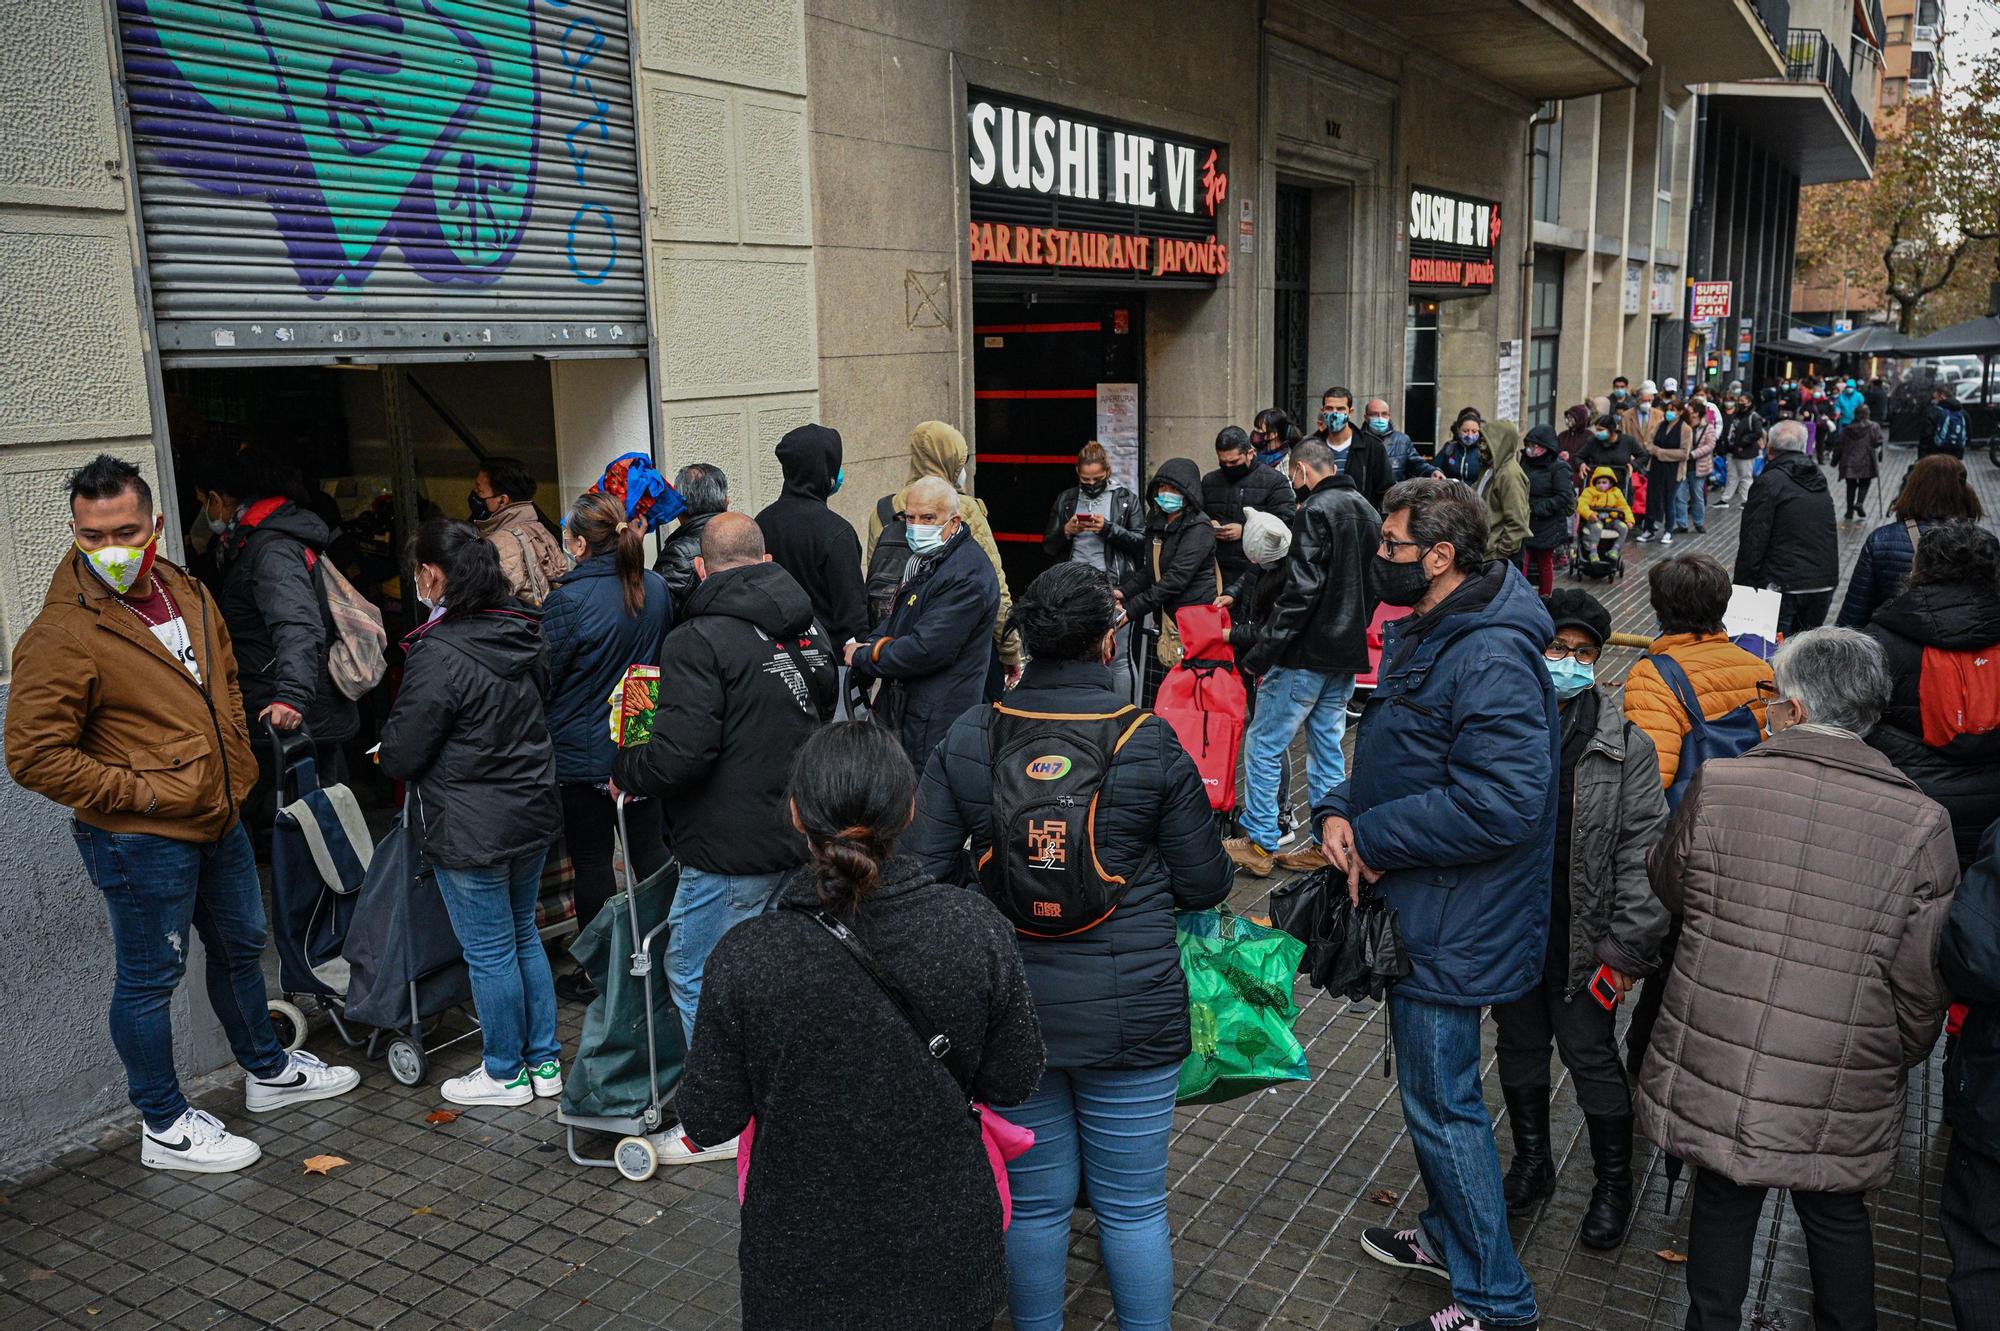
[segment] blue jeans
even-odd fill
[[[1702,524],[1705,519],[1705,479],[1696,475],[1690,470],[1677,487],[1674,498],[1673,525],[1679,527]]]
[[[1401,1067],[1399,1087],[1404,1115],[1429,1203],[1419,1218],[1425,1249],[1449,1269],[1455,1302],[1491,1326],[1523,1325],[1538,1318],[1534,1290],[1517,1256],[1508,1228],[1494,1129],[1483,1099],[1480,1072],[1480,1008],[1433,1004],[1392,994],[1389,1001],[1392,1036]]]
[[[510,1081],[524,1069],[558,1057],[557,1002],[547,955],[536,926],[536,909],[546,849],[539,849],[493,865],[456,868],[437,866],[435,872],[443,900],[467,962],[474,1002],[481,1027],[484,1062],[487,1072],[497,1080]]]
[[[1307,795],[1309,805],[1321,802],[1344,778],[1344,758],[1341,745],[1346,723],[1346,707],[1354,692],[1354,676],[1275,667],[1259,683],[1256,708],[1245,735],[1246,789],[1240,826],[1245,836],[1267,850],[1275,849],[1279,838],[1277,794],[1286,752],[1303,722],[1307,735]]]
[[[706,961],[723,935],[737,924],[764,912],[784,874],[726,874],[697,869],[684,864],[669,916],[670,932],[667,949],[667,972],[671,995],[679,1012],[686,1042],[692,1047],[695,1020]]]
[[[1166,1207],[1166,1171],[1179,1065],[1135,1070],[1047,1069],[1036,1092],[1022,1105],[999,1110],[1010,1122],[1035,1132],[1035,1145],[1008,1165],[1013,1201],[1012,1223],[1006,1235],[1010,1310],[1015,1331],[1061,1331],[1072,1214],[1080,1175],[1086,1183],[1120,1331],[1168,1331],[1174,1283]]]
[[[109,1016],[110,1034],[127,1075],[129,1098],[151,1128],[164,1131],[188,1108],[175,1071],[170,1005],[185,971],[190,924],[206,946],[206,989],[239,1064],[252,1076],[274,1076],[289,1059],[272,1029],[261,965],[268,930],[251,843],[240,821],[214,843],[190,843],[147,834],[113,834],[74,821],[73,836],[87,873],[105,897],[115,950],[115,978]]]

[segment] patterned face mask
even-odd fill
[[[151,570],[156,555],[158,534],[156,529],[143,546],[135,547],[112,545],[90,550],[77,547],[98,577],[120,595],[124,595]]]

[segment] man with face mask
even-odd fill
[[[1609,397],[1611,409],[1615,412],[1624,410],[1630,404],[1631,398],[1629,380],[1626,376],[1618,375],[1612,381]]]
[[[1621,433],[1643,443],[1651,439],[1659,423],[1656,401],[1659,392],[1653,380],[1647,379],[1641,382],[1635,398],[1614,402],[1613,406],[1620,418]],[[1667,502],[1668,497],[1664,496],[1662,502]]]
[[[1418,451],[1415,445],[1406,433],[1395,427],[1388,402],[1378,397],[1369,399],[1365,405],[1365,428],[1368,434],[1382,442],[1385,452],[1388,485],[1419,476],[1436,474],[1436,469]]]
[[[187,1103],[175,1074],[171,1004],[186,968],[191,927],[205,944],[208,992],[246,1079],[245,1108],[254,1114],[341,1094],[358,1084],[359,1074],[282,1048],[268,1019],[261,956],[268,935],[259,879],[240,811],[256,777],[234,654],[220,607],[203,587],[156,554],[161,528],[150,488],[135,465],[102,454],[68,480],[73,546],[56,570],[41,612],[16,645],[4,737],[6,764],[15,782],[74,811],[76,840],[86,873],[104,894],[116,959],[109,1028],[142,1120],[141,1163],[150,1168],[216,1173],[243,1169],[260,1158],[260,1147]]]
[[[1383,494],[1390,483],[1388,455],[1384,440],[1377,434],[1360,431],[1354,416],[1354,395],[1351,389],[1337,386],[1326,389],[1322,398],[1316,433],[1307,437],[1319,439],[1332,450],[1338,469],[1352,479],[1361,496],[1373,507],[1379,506]]]
[[[1558,797],[1559,716],[1544,651],[1556,635],[1550,615],[1515,566],[1483,558],[1489,539],[1486,506],[1461,483],[1427,477],[1403,482],[1389,491],[1371,576],[1379,599],[1415,612],[1386,626],[1377,686],[1360,727],[1350,775],[1312,812],[1328,859],[1345,877],[1353,897],[1372,885],[1398,912],[1413,971],[1387,997],[1405,1119],[1428,1189],[1429,1204],[1414,1229],[1369,1228],[1360,1244],[1377,1261],[1451,1283],[1452,1303],[1402,1331],[1472,1331],[1537,1323],[1538,1303],[1505,1224],[1502,1175],[1480,1080],[1481,1009],[1521,999],[1539,984],[1545,968]]]
[[[1297,496],[1284,471],[1260,464],[1250,436],[1238,426],[1227,426],[1215,438],[1217,467],[1202,478],[1201,493],[1203,508],[1216,536],[1216,559],[1226,585],[1233,585],[1244,573],[1247,563],[1242,547],[1244,511],[1252,508],[1272,515],[1289,525],[1297,506]]]
[[[960,513],[961,498],[952,483],[934,476],[913,481],[902,494],[911,555],[888,617],[863,640],[846,648],[846,665],[863,680],[878,680],[901,695],[900,738],[913,763],[920,766],[960,712],[981,703],[987,673],[989,640],[999,601],[999,584],[990,561],[974,540]]]

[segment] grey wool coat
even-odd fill
[[[1640,1130],[1669,1154],[1740,1184],[1823,1192],[1864,1192],[1890,1182],[1903,1120],[1905,1071],[1925,1057],[1937,1037],[1946,1000],[1937,962],[1940,935],[1960,875],[1948,814],[1859,738],[1808,726],[1785,730],[1739,757],[1705,763],[1649,861],[1653,885],[1684,924],[1636,1107]]]

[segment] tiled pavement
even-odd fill
[[[264,1161],[241,1175],[210,1178],[143,1171],[129,1125],[0,1191],[0,1328],[282,1327],[294,1331],[355,1327],[731,1328],[737,1324],[734,1171],[716,1166],[667,1170],[646,1185],[570,1164],[547,1102],[522,1110],[472,1110],[447,1125],[425,1122],[440,1103],[433,1088],[403,1089],[376,1063],[353,1096],[252,1122],[232,1089],[199,1098],[264,1144]],[[1371,1009],[1301,989],[1300,1031],[1317,1077],[1310,1085],[1181,1112],[1170,1167],[1179,1328],[1375,1328],[1430,1311],[1441,1288],[1363,1259],[1354,1241],[1364,1225],[1412,1219],[1422,1203],[1393,1082],[1382,1074],[1383,1024]],[[1563,1167],[1557,1196],[1514,1230],[1552,1331],[1679,1327],[1685,1308],[1681,1267],[1655,1254],[1685,1251],[1685,1178],[1668,1211],[1660,1156],[1642,1144],[1643,1198],[1631,1238],[1618,1254],[1585,1251],[1574,1239],[1590,1180],[1581,1117],[1563,1085],[1555,1109]],[[1940,1064],[1914,1074],[1897,1179],[1874,1200],[1883,1326],[1949,1328],[1941,1280],[1947,1262],[1934,1220],[1943,1154]],[[1749,1326],[1800,1331],[1812,1325],[1802,1239],[1790,1211],[1774,1204],[1759,1236]],[[1070,1327],[1113,1326],[1089,1213],[1079,1212],[1071,1257]],[[1633,547],[1632,576],[1608,596],[1620,630],[1650,631],[1642,574],[1659,547]],[[1736,514],[1712,511],[1707,533],[1673,547],[1732,554]],[[352,1162],[326,1176],[304,1173],[300,1162],[323,1153]],[[2000,497],[1995,471],[1981,459],[1972,467],[1991,508]],[[1242,880],[1233,901],[1254,912],[1269,884]],[[470,1061],[464,1046],[436,1060],[447,1073]],[[325,1034],[313,1046],[328,1057],[349,1057]],[[572,1048],[578,1011],[566,1008],[564,1034]],[[1849,554],[1868,524],[1843,529]]]

